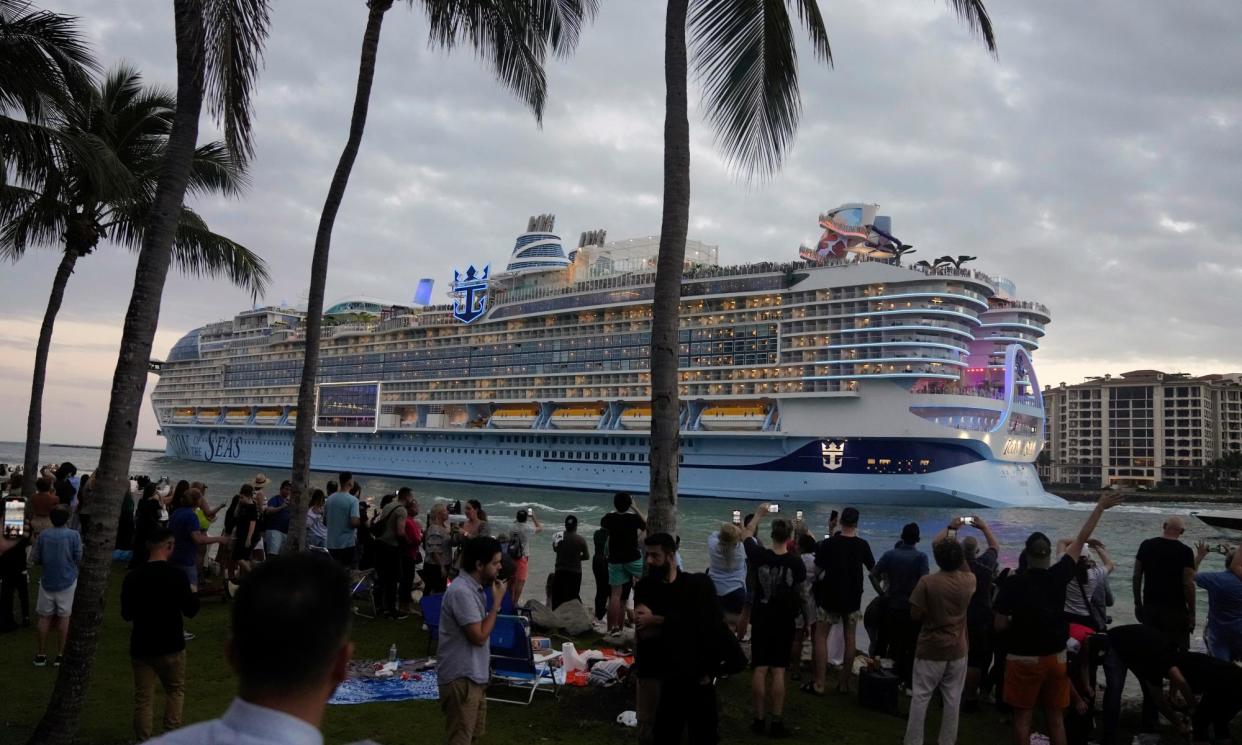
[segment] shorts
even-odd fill
[[[263,537],[263,541],[265,553],[269,556],[274,556],[279,555],[287,534],[275,529],[264,531]]]
[[[198,586],[197,566],[191,565],[171,564],[186,574],[186,576],[188,581],[191,586]]]
[[[754,619],[751,636],[751,667],[788,668],[791,660],[792,646],[795,632],[793,618],[778,618],[768,619],[763,617]]]
[[[529,557],[523,557],[515,561],[515,570],[514,579],[518,581],[526,581],[528,577],[529,565]]]
[[[615,587],[628,584],[631,580],[640,579],[643,575],[643,563],[642,559],[637,559],[633,561],[625,563],[609,563],[608,567],[609,585]]]
[[[740,588],[723,595],[718,596],[719,603],[723,611],[728,614],[740,614],[746,602],[746,591]]]
[[[831,612],[817,606],[816,611],[816,621],[820,623],[826,623],[830,626],[842,624],[852,627],[856,627],[862,615],[861,610],[855,610],[847,613]]]
[[[71,614],[76,585],[76,581],[67,588],[57,591],[48,591],[40,583],[36,606],[36,612],[37,616],[68,618]]]
[[[1004,684],[1004,702],[1016,708],[1030,710],[1037,706],[1047,709],[1065,709],[1070,704],[1070,691],[1065,652],[1054,655],[1045,655],[1036,657],[1009,654],[1006,658]]]

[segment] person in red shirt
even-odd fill
[[[39,533],[51,527],[50,517],[52,510],[60,505],[60,500],[53,491],[53,480],[46,476],[42,476],[36,480],[36,492],[30,499],[30,506],[32,513],[31,526],[32,532],[31,539],[32,545],[37,539]]]
[[[398,585],[398,600],[401,613],[408,614],[417,567],[421,559],[421,548],[423,541],[422,528],[416,518],[419,513],[419,506],[410,487],[402,487],[397,493],[398,499],[406,505],[406,518],[401,532],[400,557],[400,577]]]

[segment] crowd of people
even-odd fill
[[[960,715],[991,703],[1011,716],[1014,741],[1025,745],[1039,726],[1053,745],[1119,742],[1120,696],[1130,673],[1144,693],[1140,739],[1154,737],[1162,714],[1196,743],[1228,743],[1230,723],[1242,707],[1242,558],[1230,551],[1222,571],[1206,571],[1207,545],[1187,546],[1182,519],[1172,515],[1137,551],[1133,578],[1134,624],[1111,624],[1113,558],[1094,530],[1119,497],[1103,496],[1075,535],[1056,539],[1035,531],[1023,541],[1016,567],[1001,567],[1002,546],[986,521],[972,515],[952,519],[931,538],[929,562],[918,523],[906,524],[892,548],[877,554],[859,532],[863,516],[853,506],[833,512],[822,540],[800,514],[789,520],[768,503],[722,524],[708,536],[706,572],[686,568],[677,537],[651,530],[630,494],[618,493],[588,541],[570,514],[550,542],[554,556],[544,598],[553,609],[581,599],[584,563],[589,562],[597,585],[591,611],[606,640],[634,648],[638,734],[642,743],[719,741],[716,680],[750,670],[754,733],[785,737],[786,676],[802,676],[805,645],[810,644],[810,677],[799,689],[810,697],[851,692],[863,681],[890,681],[910,697],[905,743],[921,745],[927,711],[936,692],[942,702],[939,745],[955,743]],[[292,507],[301,497],[286,480],[268,497],[268,478],[259,473],[226,501],[213,505],[204,483],[136,481],[118,530],[118,551],[129,552],[119,614],[132,625],[130,652],[135,685],[133,731],[140,742],[152,736],[156,684],[165,697],[162,743],[197,742],[253,725],[317,728],[325,701],[345,674],[350,653],[351,571],[370,577],[379,613],[397,621],[408,617],[416,594],[443,595],[438,636],[438,681],[451,744],[473,742],[485,731],[490,635],[503,608],[518,607],[526,591],[536,534],[544,530],[531,507],[519,509],[508,526],[490,519],[481,502],[435,503],[424,516],[412,490],[405,486],[374,503],[348,472],[309,493],[303,552],[288,551]],[[74,516],[92,481],[65,463],[41,474],[31,498],[29,531],[0,541],[0,630],[30,624],[26,567],[39,566],[34,665],[60,664],[83,547]],[[241,682],[239,696],[222,719],[179,730],[185,690],[186,619],[198,614],[201,596],[214,592],[233,598],[233,638],[227,651]],[[1197,627],[1196,587],[1207,591],[1206,654],[1191,651],[1191,632]],[[839,667],[830,683],[830,640],[839,637]],[[877,595],[863,608],[864,586],[869,580]],[[858,625],[864,625],[870,644],[858,650]]]

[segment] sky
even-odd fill
[[[818,213],[850,200],[875,202],[893,218],[894,232],[918,251],[910,260],[960,254],[977,255],[976,268],[1017,281],[1019,297],[1046,303],[1055,317],[1035,361],[1041,383],[1079,382],[1086,376],[1148,368],[1197,373],[1242,371],[1242,262],[1242,174],[1242,19],[1234,0],[990,3],[998,46],[994,59],[939,0],[821,1],[835,59],[832,69],[816,61],[801,37],[802,122],[782,173],[757,184],[739,179],[719,157],[691,86],[692,188],[690,237],[720,246],[721,263],[794,259],[799,243],[816,239]],[[433,277],[442,296],[455,266],[504,261],[529,215],[550,212],[568,243],[586,229],[606,228],[610,239],[657,234],[660,224],[663,102],[663,5],[653,0],[606,0],[574,56],[548,65],[549,98],[542,127],[471,53],[430,49],[420,12],[398,2],[384,23],[367,131],[334,232],[327,301],[356,293],[409,303],[419,277]],[[241,199],[192,202],[213,227],[266,257],[273,277],[264,303],[303,303],[320,209],[348,127],[366,11],[363,0],[276,1],[255,106],[257,144],[249,191]],[[44,401],[44,442],[99,444],[135,262],[132,253],[103,245],[79,263],[55,329]],[[58,254],[52,246],[0,267],[0,411],[0,440],[23,440],[34,346]],[[171,3],[146,0],[45,0],[42,7],[76,16],[105,67],[125,61],[142,71],[148,83],[172,87],[175,78]],[[154,352],[161,357],[185,331],[252,306],[250,296],[224,282],[169,275]],[[144,405],[138,446],[162,447],[150,406]],[[219,135],[206,120],[199,141]]]

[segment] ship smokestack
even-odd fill
[[[527,232],[553,232],[555,220],[555,215],[551,214],[540,214],[529,218],[528,223]]]
[[[581,248],[588,246],[600,246],[604,245],[606,238],[606,229],[597,229],[595,230],[585,231],[581,233],[578,247]]]

